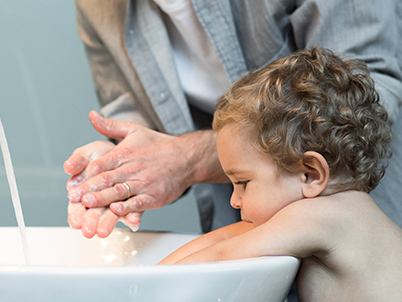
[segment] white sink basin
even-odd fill
[[[174,250],[197,236],[186,234],[143,232],[134,233],[130,231],[117,229],[106,239],[94,238],[90,240],[84,238],[79,231],[68,228],[28,228],[27,233],[30,250],[32,265],[26,266],[18,228],[0,227],[0,301],[32,301],[48,302],[77,301],[160,302],[185,302],[231,301],[252,302],[283,302],[295,276],[299,265],[299,259],[286,256],[267,257],[223,262],[164,266],[153,266]]]

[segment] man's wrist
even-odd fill
[[[183,154],[185,154],[185,172],[188,184],[188,186],[198,183],[208,183],[227,182],[227,178],[224,174],[220,165],[216,149],[216,132],[212,130],[203,130],[182,135],[178,138],[182,139]]]

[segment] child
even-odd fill
[[[365,64],[358,60],[343,61],[329,50],[313,48],[273,62],[263,69],[247,74],[233,85],[217,106],[213,126],[217,133],[217,148],[222,167],[234,186],[231,205],[241,210],[242,221],[204,235],[184,246],[163,260],[161,264],[219,261],[272,255],[290,255],[303,259],[296,281],[299,301],[402,301],[402,230],[380,210],[367,193],[375,188],[384,173],[383,161],[391,155],[387,145],[392,139],[385,109],[378,103],[379,99]]]

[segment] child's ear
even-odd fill
[[[329,167],[327,162],[324,157],[320,154],[316,152],[312,151],[308,151],[303,154],[308,158],[303,161],[303,165],[302,169],[303,173],[302,179],[303,177],[302,192],[305,198],[313,198],[321,194],[326,187],[328,183],[329,179]]]

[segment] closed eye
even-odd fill
[[[243,187],[243,189],[245,189],[249,181],[250,180],[245,180],[247,181],[239,181],[234,183],[234,185],[242,185]]]

